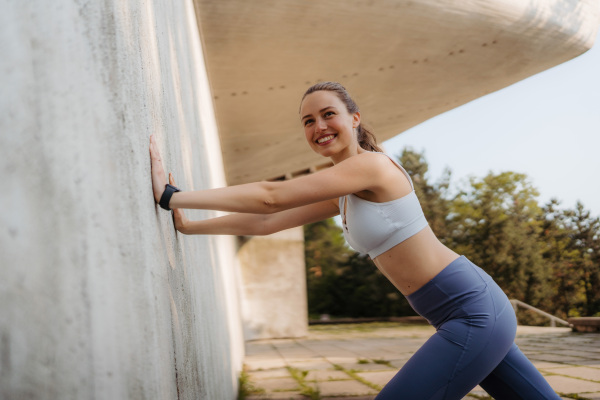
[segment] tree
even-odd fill
[[[575,210],[568,210],[566,213],[571,222],[572,229],[572,247],[576,250],[578,255],[574,263],[576,268],[580,273],[580,281],[583,291],[583,305],[582,310],[584,315],[591,315],[600,312],[600,236],[600,218],[592,218],[589,211],[585,210],[582,203],[577,202]]]
[[[309,314],[332,313],[332,310],[339,301],[338,297],[330,286],[331,280],[340,274],[353,252],[346,244],[341,228],[335,224],[334,219],[329,219],[304,226],[305,242],[305,253]]]
[[[575,263],[578,256],[578,251],[572,247],[572,239],[574,232],[568,217],[564,210],[560,209],[558,200],[553,199],[543,207],[540,217],[540,241],[543,247],[542,254],[544,261],[549,267],[551,271],[551,293],[544,305],[546,310],[555,315],[565,318],[579,314],[572,307],[578,302],[579,284],[579,274],[575,267]]]
[[[505,172],[497,175],[490,173],[482,179],[471,178],[467,189],[460,192],[453,201],[451,210],[452,242],[455,251],[466,255],[475,263],[487,271],[510,296],[534,305],[542,301],[549,291],[549,269],[543,262],[541,245],[538,239],[540,230],[539,216],[541,212],[536,200],[537,192],[528,181],[525,175],[511,172]]]
[[[376,267],[369,257],[355,252],[348,248],[345,244],[341,228],[330,219],[305,226],[305,252],[307,268],[307,280],[309,315],[316,316],[322,314],[328,314],[340,317],[383,317],[392,316],[415,315],[408,303],[398,291]]]
[[[551,302],[547,303],[548,309],[564,318],[571,316],[592,315],[600,313],[600,220],[590,216],[590,212],[585,210],[581,203],[577,203],[576,208],[563,210],[558,208],[559,202],[554,199],[545,205],[543,211],[541,241],[544,245],[543,258],[551,266],[552,288]]]
[[[447,218],[450,211],[450,200],[446,199],[450,183],[451,173],[450,169],[445,170],[440,180],[433,184],[429,183],[428,171],[429,167],[426,161],[423,153],[419,153],[409,148],[405,148],[402,152],[398,159],[401,164],[412,178],[416,194],[420,202],[427,220],[434,233],[446,244],[449,237]]]

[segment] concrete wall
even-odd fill
[[[262,237],[254,237],[244,240],[240,247],[238,254],[244,284],[243,301],[244,336],[248,340],[271,338],[285,338],[306,336],[308,332],[308,313],[304,250],[304,236],[302,226]]]
[[[183,237],[174,231],[170,213],[155,207],[151,192],[148,135],[156,134],[167,171],[173,171],[179,185],[190,190],[224,185],[224,178],[214,117],[192,1],[174,2],[164,0],[50,1],[4,1],[0,13],[0,166],[3,185],[0,197],[0,399],[234,399],[243,355],[243,344],[237,295],[238,279],[234,267],[235,242],[227,237]],[[190,211],[191,218],[208,217],[211,213]]]

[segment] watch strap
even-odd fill
[[[170,200],[173,194],[173,193],[182,191],[180,189],[172,185],[166,183],[165,188],[165,189],[163,193],[159,202],[160,207],[166,210],[171,210],[169,206]]]

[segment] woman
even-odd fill
[[[155,142],[151,137],[152,179],[155,199],[166,209],[173,208],[176,229],[185,234],[263,235],[321,220],[341,214],[344,233],[349,243],[357,250],[369,254],[378,268],[406,297],[415,311],[427,318],[437,331],[414,355],[378,395],[376,399],[460,399],[479,383],[495,399],[559,399],[542,376],[514,343],[516,320],[512,307],[504,293],[484,271],[442,244],[428,226],[414,191],[411,179],[401,166],[377,147],[373,135],[361,125],[361,113],[343,86],[337,83],[326,82],[317,84],[308,89],[301,101],[300,118],[309,146],[317,153],[332,160],[334,164],[331,168],[289,181],[253,183],[218,189],[188,192],[176,191],[172,175],[168,186]],[[227,216],[201,221],[188,221],[181,208],[208,209],[235,212]]]

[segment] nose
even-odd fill
[[[318,132],[322,132],[326,130],[327,129],[327,125],[323,119],[319,118],[318,118],[315,123],[315,131]]]

